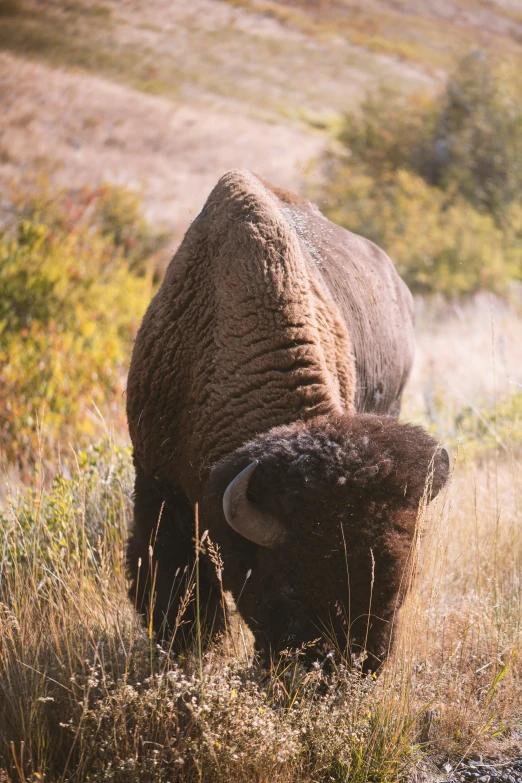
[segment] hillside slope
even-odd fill
[[[108,179],[143,190],[149,218],[167,222],[177,236],[181,235],[219,176],[229,167],[244,166],[281,185],[302,192],[304,180],[312,176],[305,164],[321,151],[327,131],[341,112],[355,109],[365,92],[383,84],[409,91],[434,91],[457,55],[475,45],[499,48],[518,58],[522,39],[522,1],[446,0],[427,4],[417,0],[291,0],[277,3],[270,0],[151,0],[106,0],[103,4],[85,0],[56,0],[44,3],[33,0],[3,0],[0,11],[0,98],[4,111],[0,140],[0,194],[6,207],[11,182],[24,183],[43,169],[60,186],[75,187]]]

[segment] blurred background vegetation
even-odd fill
[[[324,211],[334,221],[368,237],[386,249],[413,292],[431,295],[438,293],[455,298],[485,289],[506,295],[513,281],[522,278],[522,83],[517,66],[500,63],[483,52],[473,52],[462,59],[439,94],[433,97],[405,96],[389,89],[372,94],[362,103],[362,113],[345,115],[338,137],[341,150],[331,154],[325,163]]]
[[[5,461],[27,468],[42,455],[42,445],[45,440],[45,454],[58,451],[61,444],[74,443],[82,447],[100,430],[101,408],[119,428],[124,429],[122,398],[132,341],[153,291],[158,253],[166,238],[158,231],[153,232],[141,216],[139,198],[122,188],[107,186],[95,190],[85,189],[75,194],[49,193],[44,187],[37,197],[16,204],[16,216],[0,237],[0,445]]]

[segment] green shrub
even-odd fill
[[[492,213],[501,223],[504,209],[522,196],[522,84],[515,69],[506,63],[494,63],[485,53],[473,52],[464,58],[450,77],[443,92],[435,98],[424,96],[407,97],[388,89],[370,95],[362,105],[362,115],[346,115],[339,137],[354,164],[361,164],[373,175],[404,168],[419,174],[429,184],[463,197],[479,210]]]
[[[336,170],[328,186],[328,205],[325,212],[333,221],[369,238],[385,249],[394,261],[399,273],[414,292],[423,293],[439,292],[449,296],[469,294],[483,288],[503,292],[513,278],[519,276],[522,269],[522,209],[517,204],[510,207],[510,229],[504,231],[497,226],[492,216],[478,212],[461,196],[448,197],[443,191],[429,185],[419,176],[403,169],[386,173],[377,178],[345,164]]]
[[[425,154],[425,175],[431,183],[445,189],[454,187],[474,206],[495,216],[498,222],[502,224],[505,208],[522,197],[522,85],[517,70],[504,63],[495,63],[483,53],[476,52],[464,58],[449,81],[438,106],[437,118],[429,148]]]
[[[522,278],[522,85],[508,64],[493,64],[484,54],[474,53],[464,58],[438,97],[406,97],[388,90],[367,97],[360,114],[346,116],[339,135],[341,148],[327,157],[326,182],[321,191],[325,213],[335,221],[376,241],[390,254],[408,284],[417,292],[462,295],[484,288],[503,293],[513,278]]]
[[[406,96],[389,88],[382,88],[375,92],[369,92],[362,104],[360,113],[345,115],[338,136],[348,161],[352,165],[361,166],[375,177],[397,169],[409,169],[418,173],[425,168],[426,148],[430,145],[437,119],[437,104],[430,96]]]
[[[138,194],[121,186],[110,186],[96,191],[92,220],[104,238],[108,239],[118,253],[122,254],[128,259],[130,268],[141,273],[147,272],[152,265],[156,274],[154,262],[166,243],[167,237],[166,232],[152,231],[142,213],[141,199]]]
[[[74,433],[74,442],[79,446],[100,427],[98,409],[117,422],[123,419],[122,393],[131,343],[151,294],[152,270],[145,272],[144,252],[141,244],[130,245],[131,233],[126,237],[120,230],[125,224],[123,218],[108,220],[116,208],[105,209],[107,204],[118,203],[119,191],[114,191],[107,200],[106,191],[85,194],[76,202],[64,197],[52,202],[41,199],[27,206],[12,229],[0,235],[0,448],[4,458],[23,465],[32,460],[40,447],[37,421],[45,421],[46,441],[67,443]]]

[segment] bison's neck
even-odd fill
[[[192,227],[146,317],[135,347],[142,357],[143,388],[141,418],[144,430],[155,433],[143,457],[173,474],[169,478],[183,481],[190,496],[196,500],[201,482],[212,463],[251,438],[275,426],[324,414],[353,410],[355,372],[349,338],[336,308],[309,272],[296,235],[273,198],[253,176],[247,183],[244,177],[222,181],[211,196],[204,211]],[[138,431],[133,442],[141,443]],[[150,369],[146,383],[146,364]]]

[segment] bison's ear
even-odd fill
[[[431,498],[434,498],[440,491],[448,481],[450,473],[450,461],[449,454],[446,448],[440,446],[434,456],[432,472],[430,484],[431,484]]]
[[[435,498],[447,482],[450,474],[450,466],[449,455],[446,449],[442,447],[437,448],[434,453],[432,446],[425,449],[424,454],[417,453],[418,461],[410,463],[409,469],[404,475],[405,480],[404,493],[410,503],[417,504],[424,496],[429,501]]]

